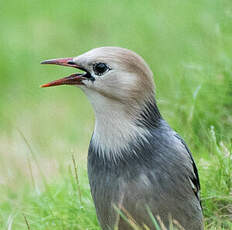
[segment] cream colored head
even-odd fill
[[[84,85],[81,86],[83,90],[87,93],[92,90],[96,92],[105,97],[118,101],[122,103],[139,103],[152,95],[154,90],[153,75],[150,69],[143,59],[135,53],[127,49],[116,47],[101,47],[89,51],[73,59],[76,64],[81,66],[84,69],[89,72],[94,79],[94,81],[88,80],[83,81]],[[97,72],[96,67],[101,63],[102,67],[105,66],[105,70],[101,73]]]

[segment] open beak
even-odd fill
[[[84,71],[87,72],[83,74],[79,73],[71,74],[70,76],[66,77],[50,82],[46,84],[41,85],[41,87],[48,87],[62,85],[83,85],[85,84],[81,81],[88,79],[89,73],[82,67],[77,65],[73,60],[73,58],[58,58],[60,59],[55,59],[47,60],[40,63],[43,64],[52,64],[66,66],[73,67]]]

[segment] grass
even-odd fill
[[[34,1],[25,0],[21,1],[1,1],[0,20],[1,35],[0,40],[0,195],[0,229],[18,230],[23,229],[91,229],[95,230],[99,229],[89,189],[86,170],[86,162],[87,148],[94,124],[94,116],[90,105],[84,95],[74,87],[59,87],[52,89],[40,89],[38,85],[73,72],[66,68],[40,66],[39,62],[44,59],[56,57],[75,56],[94,47],[110,45],[126,47],[141,54],[154,72],[158,103],[162,114],[174,129],[178,131],[188,144],[192,151],[198,167],[201,181],[201,194],[204,211],[206,229],[232,229],[232,104],[232,8],[230,0],[204,0],[186,1],[180,0],[168,1],[148,0],[143,2],[130,0],[122,1],[103,0],[99,1]],[[73,166],[73,154],[77,166]]]

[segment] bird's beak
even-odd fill
[[[87,79],[88,75],[87,71],[82,67],[76,64],[73,60],[73,58],[69,58],[63,58],[46,60],[40,63],[43,64],[52,64],[65,66],[72,67],[82,70],[83,70],[87,73],[82,74],[80,73],[76,73],[66,77],[50,82],[46,84],[41,85],[41,87],[48,87],[62,85],[81,85],[85,84],[81,81]]]

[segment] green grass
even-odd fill
[[[179,0],[115,1],[111,0],[89,1],[72,0],[68,1],[34,1],[25,0],[21,1],[0,1],[0,26],[1,30],[0,43],[0,199],[0,229],[18,230],[23,229],[94,229],[99,229],[89,189],[86,170],[86,162],[87,148],[94,124],[94,116],[90,105],[82,92],[74,87],[59,87],[52,89],[40,89],[39,85],[71,73],[71,69],[38,65],[42,60],[55,57],[75,56],[95,47],[110,45],[126,47],[139,53],[147,61],[154,73],[159,108],[167,121],[185,139],[193,153],[199,170],[202,190],[201,194],[205,218],[206,229],[232,229],[232,78],[232,6],[230,0],[201,0],[189,1]],[[77,160],[81,202],[79,195],[72,160],[73,153]]]

